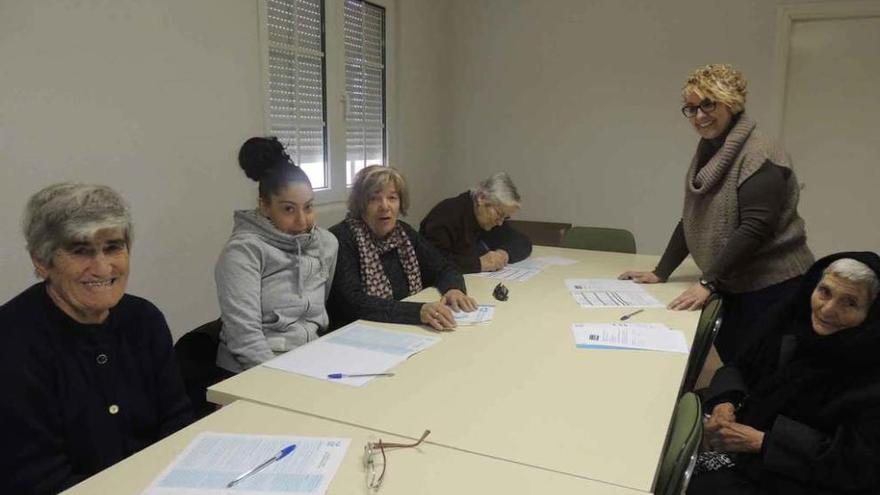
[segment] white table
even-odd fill
[[[240,433],[352,438],[349,449],[328,490],[329,495],[369,494],[365,484],[366,474],[362,462],[363,446],[374,433],[368,430],[245,401],[238,401],[84,481],[64,493],[68,495],[116,495],[139,494],[183,450],[198,433],[205,431]],[[399,449],[388,452],[386,477],[378,493],[384,495],[432,495],[501,493],[508,494],[560,494],[645,495],[640,492],[472,454],[434,445],[424,444],[416,449]],[[385,441],[404,441],[398,437],[383,435]]]
[[[572,322],[615,322],[628,310],[579,308],[562,282],[566,278],[612,278],[627,269],[652,269],[658,257],[536,247],[533,256],[563,256],[579,260],[578,265],[549,267],[526,283],[509,282],[510,301],[498,302],[494,321],[488,326],[466,327],[441,335],[442,341],[397,367],[395,378],[375,380],[360,389],[259,366],[210,388],[208,399],[221,404],[244,399],[401,436],[413,437],[430,427],[434,444],[643,491],[651,491],[667,431],[687,361],[685,354],[640,351],[576,349],[570,329]],[[699,313],[649,309],[631,320],[637,322],[659,322],[683,331],[691,341]],[[692,278],[644,287],[666,304],[697,279],[697,270],[691,265]],[[493,303],[491,292],[497,281],[467,276],[468,290],[481,303]],[[371,323],[375,326],[417,333],[432,333],[426,327]],[[425,301],[438,298],[432,288],[412,298]]]

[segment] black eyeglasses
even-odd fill
[[[698,112],[698,110],[702,110],[704,114],[707,114],[714,111],[716,107],[716,102],[705,97],[698,105],[691,105],[685,104],[681,109],[682,114],[687,118],[692,118],[696,116]]]

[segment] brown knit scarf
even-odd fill
[[[419,263],[413,245],[401,225],[397,223],[391,233],[384,240],[377,240],[363,220],[347,216],[346,222],[354,235],[358,250],[362,283],[363,288],[368,295],[380,297],[386,299],[393,299],[393,290],[380,259],[381,255],[395,249],[406,274],[410,296],[422,290],[422,283]]]

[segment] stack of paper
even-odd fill
[[[453,311],[453,315],[458,326],[464,326],[484,324],[491,322],[493,318],[495,309],[495,305],[479,305],[477,310],[472,312],[457,311]]]
[[[321,338],[268,361],[264,366],[326,380],[330,374],[372,374],[385,372],[415,354],[429,347],[439,341],[439,337],[414,334],[371,327],[357,323],[353,323]],[[347,377],[331,381],[353,386],[362,386],[375,377]]]
[[[577,348],[620,349],[628,349],[651,350],[684,353],[689,353],[684,334],[680,331],[672,330],[662,324],[646,324],[624,323],[598,324],[585,323],[581,324],[572,324],[572,330]]]
[[[516,281],[523,282],[528,280],[548,266],[566,266],[576,263],[578,261],[562,257],[549,256],[547,257],[537,257],[531,258],[510,264],[500,270],[492,272],[482,272],[474,275],[486,278],[498,279],[505,281]]]
[[[645,291],[641,285],[629,280],[605,279],[566,279],[565,283],[571,294],[581,307],[601,308],[618,307],[665,307],[662,303]]]
[[[227,493],[271,495],[304,494],[321,495],[325,493],[336,472],[349,446],[350,438],[330,438],[248,435],[202,432],[190,444],[153,482],[142,495],[168,495],[185,493],[195,495],[223,494]],[[232,488],[225,488],[229,482],[274,456],[289,445],[295,445],[293,452],[240,482]]]

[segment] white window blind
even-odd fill
[[[266,0],[268,51],[268,98],[270,130],[285,146],[292,159],[308,174],[315,189],[328,187],[326,160],[326,136],[325,60],[323,30],[324,20],[321,0]]]
[[[356,173],[367,165],[386,164],[386,128],[385,85],[386,72],[385,59],[385,8],[361,0],[345,0],[344,19],[345,69],[346,89],[346,155],[347,183],[351,184]]]

